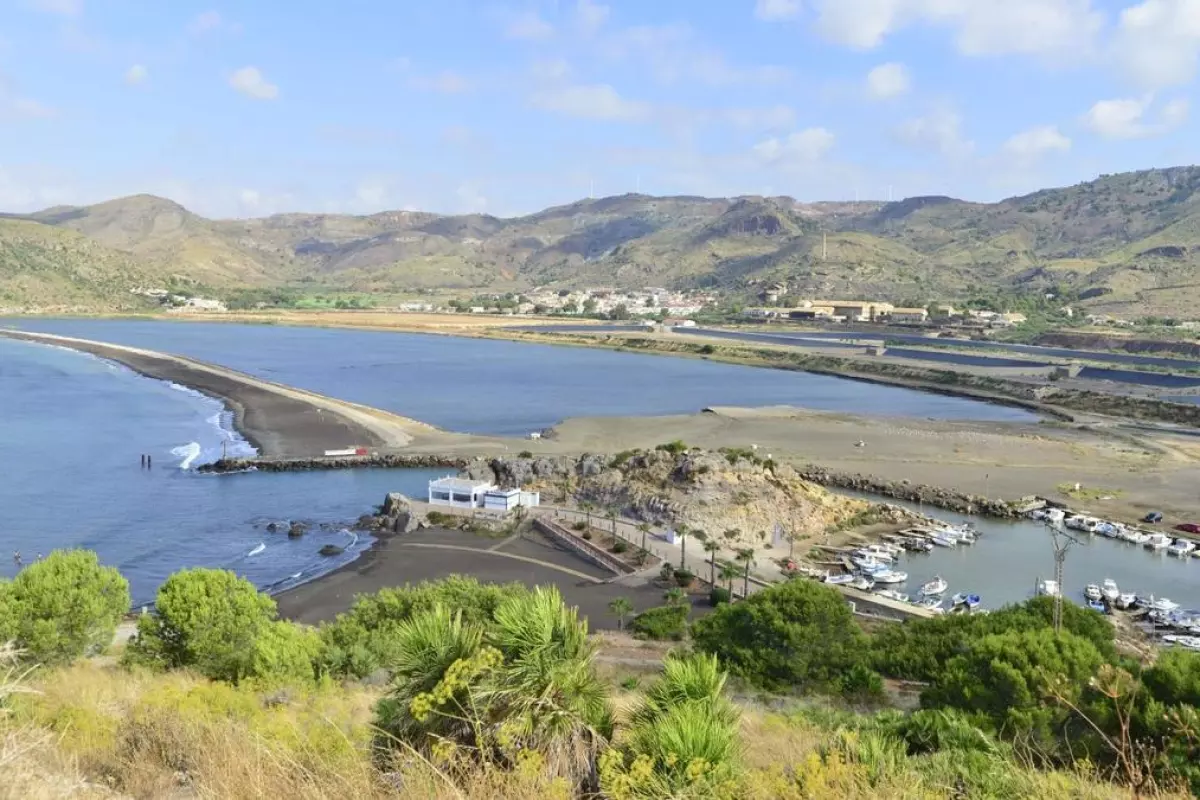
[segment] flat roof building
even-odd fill
[[[429,481],[428,489],[428,502],[432,505],[440,505],[467,508],[483,507],[485,494],[498,488],[489,481],[452,477],[448,477]]]

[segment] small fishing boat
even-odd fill
[[[927,597],[931,597],[943,595],[948,590],[948,582],[940,576],[935,575],[933,579],[923,585],[920,591],[921,595]]]
[[[1120,591],[1116,582],[1110,578],[1106,578],[1102,583],[1100,588],[1103,599],[1111,603],[1115,602],[1120,596]]]
[[[854,575],[848,574],[840,574],[836,575],[827,575],[824,580],[825,583],[832,585],[847,585],[852,583],[856,579]]]
[[[1101,588],[1095,584],[1088,584],[1084,591],[1084,596],[1087,601],[1092,602],[1099,602],[1102,598]]]
[[[870,558],[880,562],[891,563],[894,559],[894,555],[878,545],[869,545],[854,552],[854,555],[864,558]]]
[[[1094,533],[1110,538],[1116,538],[1119,534],[1119,530],[1118,526],[1110,522],[1105,521],[1101,521],[1092,528]]]
[[[955,607],[964,607],[968,609],[975,609],[980,603],[980,595],[964,593],[956,593],[951,599],[951,605]]]
[[[909,595],[889,589],[877,589],[874,593],[875,595],[903,603],[910,603]]]
[[[1151,611],[1163,614],[1168,614],[1179,609],[1179,604],[1172,601],[1168,598],[1162,597],[1155,599],[1152,595],[1148,607]]]
[[[940,597],[925,597],[914,603],[919,607],[923,608],[936,614],[944,614],[945,610],[942,605],[942,601]]]
[[[886,585],[904,583],[908,578],[908,574],[901,571],[885,570],[871,575],[876,584],[884,584]]]
[[[1144,545],[1150,540],[1151,534],[1132,528],[1126,528],[1121,537],[1125,541],[1138,545]]]
[[[1058,597],[1061,591],[1057,581],[1051,579],[1047,579],[1039,582],[1037,586],[1037,595],[1042,596]]]
[[[847,585],[852,588],[864,591],[869,591],[875,586],[875,581],[869,577],[861,575],[856,577]]]
[[[956,546],[958,542],[957,539],[948,536],[942,533],[933,534],[930,541],[935,545],[943,547],[952,548]]]
[[[1169,535],[1159,532],[1155,532],[1150,534],[1148,538],[1143,545],[1146,549],[1157,550],[1163,550],[1171,546],[1173,539]]]
[[[1106,607],[1102,601],[1093,600],[1089,600],[1087,603],[1088,608],[1092,610],[1096,611],[1100,613],[1106,613]]]
[[[1137,605],[1137,596],[1133,593],[1121,593],[1114,603],[1114,606],[1119,609],[1126,610],[1130,609]]]
[[[1180,538],[1176,540],[1174,543],[1166,548],[1166,552],[1171,555],[1183,558],[1189,557],[1196,549],[1196,544],[1192,541]]]
[[[1096,527],[1101,521],[1095,518],[1082,515],[1077,515],[1066,518],[1064,522],[1065,527],[1090,533],[1094,533]]]

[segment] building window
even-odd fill
[[[472,496],[468,494],[456,493],[453,494],[453,502],[472,503]]]
[[[431,493],[431,495],[433,500],[448,501],[451,499],[450,493],[442,491],[435,491]]]

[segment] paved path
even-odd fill
[[[480,555],[487,555],[530,563],[548,569],[573,576],[585,581],[598,584],[604,581],[588,574],[542,560],[499,551],[494,548],[481,549],[463,546],[426,543],[408,543],[398,542],[392,546],[399,548],[415,548],[462,551]],[[501,546],[507,542],[500,542]]]

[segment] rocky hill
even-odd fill
[[[1200,260],[1200,167],[1178,167],[1104,176],[1094,181],[985,204],[940,197],[917,197],[891,203],[800,203],[790,198],[742,197],[733,199],[629,195],[582,201],[517,218],[390,211],[367,216],[298,213],[244,220],[207,220],[168,200],[141,195],[84,207],[59,207],[20,217],[26,227],[0,227],[0,243],[39,237],[47,242],[65,231],[80,234],[71,247],[103,246],[106,264],[125,258],[120,274],[194,283],[212,289],[297,285],[368,292],[436,288],[511,290],[537,285],[714,286],[752,295],[769,282],[786,281],[792,293],[803,296],[876,295],[894,300],[957,299],[981,289],[1032,293],[1057,285],[1082,293],[1088,306],[1126,316],[1149,314],[1193,316],[1200,285],[1193,277]],[[38,285],[23,281],[8,286],[6,296],[35,306],[59,296],[49,286],[99,304],[112,304],[112,287],[74,269],[69,251],[59,260],[52,249],[40,262]],[[0,275],[15,272],[17,260],[6,254]]]

